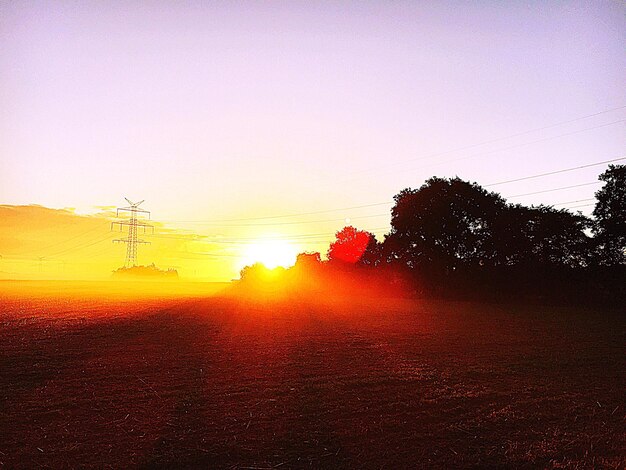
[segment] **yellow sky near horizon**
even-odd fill
[[[0,205],[0,279],[106,279],[116,269],[124,265],[127,244],[113,242],[113,240],[127,237],[127,229],[120,231],[118,226],[111,227],[111,222],[129,219],[123,212],[119,218],[108,206],[93,214],[78,214],[71,209],[52,209],[37,205],[20,206]],[[297,253],[317,248],[324,254],[334,233],[330,232],[314,239],[304,238],[305,244],[298,238],[276,232],[247,237],[203,234],[195,231],[169,227],[157,220],[145,220],[154,226],[154,232],[139,230],[139,238],[151,243],[138,246],[138,265],[154,264],[161,269],[173,268],[177,270],[182,279],[221,282],[237,278],[242,267],[255,261],[264,261],[268,264],[290,264]]]

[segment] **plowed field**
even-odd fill
[[[104,290],[45,288],[35,282],[26,288],[7,283],[0,288],[0,467],[9,468],[443,468],[492,467],[624,468],[625,313],[546,307],[383,299],[317,303],[293,301],[254,302],[187,292],[167,295],[166,289],[131,297]]]

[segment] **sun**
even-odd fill
[[[248,245],[242,257],[242,266],[251,265],[257,263],[261,263],[270,269],[278,267],[283,267],[287,268],[293,266],[296,260],[297,252],[296,248],[287,242],[279,240],[260,240]]]

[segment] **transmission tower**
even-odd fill
[[[124,267],[127,268],[137,266],[137,246],[140,244],[150,244],[150,242],[138,239],[138,229],[143,227],[143,234],[149,227],[154,233],[154,227],[140,221],[138,214],[146,215],[150,220],[150,212],[139,208],[144,200],[134,203],[127,198],[125,198],[129,205],[128,207],[117,208],[117,217],[119,217],[120,210],[130,212],[130,220],[111,222],[111,231],[115,225],[119,225],[120,233],[126,225],[128,228],[128,237],[126,238],[113,240],[114,243],[127,243],[127,249]]]

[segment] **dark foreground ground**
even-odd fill
[[[33,285],[23,290],[8,284],[0,287],[0,468],[390,468],[625,468],[624,311],[598,312],[539,306],[521,307],[446,302],[368,301],[340,304],[270,303],[260,304],[192,294],[128,297],[100,292],[92,298]]]

